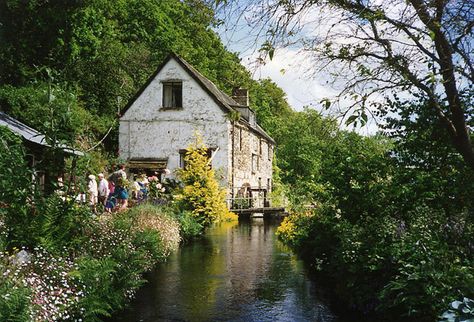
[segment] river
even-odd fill
[[[274,220],[250,219],[252,220],[221,224],[209,230],[203,238],[182,247],[165,262],[161,264],[148,276],[149,282],[138,291],[136,299],[132,302],[130,308],[118,314],[111,321],[143,322],[174,321],[304,321],[336,322],[336,318],[327,307],[317,285],[309,276],[302,261],[287,247],[276,238],[275,232],[279,222]]]

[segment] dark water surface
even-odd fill
[[[118,314],[112,321],[143,321],[147,322],[164,321],[307,321],[336,322],[335,318],[324,303],[316,285],[308,276],[303,264],[290,249],[277,240],[275,232],[279,222],[259,219],[235,223],[227,223],[211,229],[203,239],[184,246],[165,263],[159,265],[149,277],[150,281],[138,292],[136,300],[131,304],[131,308]]]

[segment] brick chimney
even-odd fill
[[[238,88],[234,88],[232,94],[232,98],[240,105],[248,107],[249,105],[249,100],[248,89]]]

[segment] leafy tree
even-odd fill
[[[173,1],[135,0],[37,1],[13,1],[0,2],[0,35],[2,42],[0,49],[0,87],[6,86],[6,92],[14,92],[9,86],[35,88],[31,83],[44,80],[38,70],[55,71],[55,83],[69,83],[65,91],[75,96],[80,106],[94,117],[94,122],[85,122],[81,137],[84,146],[90,146],[103,139],[107,151],[117,152],[118,124],[116,120],[120,111],[170,52],[179,54],[229,94],[233,87],[244,86],[248,87],[252,82],[249,72],[241,65],[238,57],[227,50],[211,27],[217,23],[212,8],[205,2],[199,0]],[[39,108],[35,98],[36,109],[30,108],[16,115],[23,122],[35,126],[35,116],[46,107]],[[29,102],[32,90],[18,89],[14,95],[17,101]],[[11,109],[8,102],[2,109]]]
[[[472,93],[474,81],[474,57],[472,53],[474,18],[474,4],[471,0],[451,1],[400,0],[389,2],[358,0],[334,0],[312,1],[307,0],[285,1],[257,1],[249,2],[256,12],[254,23],[267,32],[268,40],[261,48],[270,56],[274,55],[275,46],[297,43],[310,54],[315,54],[315,65],[327,70],[333,75],[339,76],[343,82],[340,97],[350,97],[355,99],[353,116],[347,120],[353,123],[359,115],[364,123],[371,108],[381,107],[381,103],[371,100],[373,96],[382,95],[386,100],[390,100],[394,91],[424,97],[427,103],[423,108],[438,119],[448,133],[450,141],[469,167],[474,168],[474,151],[471,141],[468,124],[471,120]],[[405,105],[399,105],[399,113]]]
[[[275,135],[279,132],[279,128],[283,125],[281,121],[291,116],[294,112],[290,106],[286,99],[286,93],[272,81],[269,79],[257,80],[250,85],[250,106],[255,112],[260,125],[271,135]]]
[[[21,87],[16,87],[9,85],[0,87],[0,105],[3,111],[15,118],[22,120],[26,119],[31,127],[47,135],[51,142],[62,142],[70,144],[74,144],[77,138],[86,136],[90,132],[99,132],[101,127],[91,114],[81,106],[73,90],[62,84],[54,84],[50,82],[38,82],[36,83]]]
[[[28,238],[27,237],[30,233],[31,223],[31,219],[28,205],[30,196],[35,194],[34,188],[32,184],[32,172],[30,171],[26,161],[26,153],[24,149],[22,139],[5,127],[0,126],[0,176],[3,180],[0,180],[0,213],[7,229],[7,242],[19,245]],[[15,168],[11,165],[17,165]]]

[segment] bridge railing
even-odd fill
[[[230,209],[242,209],[259,208],[270,207],[272,203],[271,198],[265,197],[265,198],[257,196],[254,196],[250,197],[243,197],[227,198],[226,201],[229,208]]]

